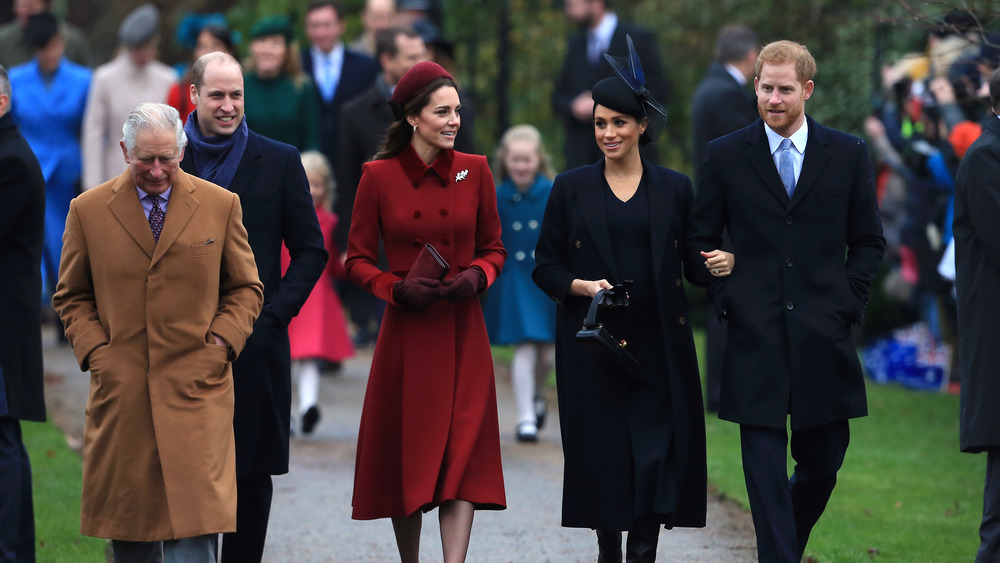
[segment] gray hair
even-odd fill
[[[136,138],[140,130],[155,128],[166,130],[174,129],[176,137],[177,153],[181,152],[187,144],[187,137],[185,133],[177,109],[162,103],[144,102],[135,107],[128,116],[122,128],[123,138],[122,140],[129,155],[133,154],[136,142]]]
[[[11,83],[6,68],[2,65],[0,65],[0,95],[4,95],[10,98],[12,94]]]

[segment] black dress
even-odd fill
[[[632,467],[634,498],[633,513],[635,517],[655,514],[661,523],[671,524],[675,507],[673,430],[666,356],[657,304],[653,271],[648,183],[644,174],[636,191],[628,201],[621,201],[605,182],[605,201],[608,230],[621,279],[633,282],[629,290],[629,306],[608,317],[607,325],[615,336],[626,340],[641,364],[639,383],[622,379],[632,397],[626,410],[629,435],[621,438],[631,444],[631,460]]]

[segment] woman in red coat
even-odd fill
[[[452,149],[460,124],[460,104],[455,84],[444,68],[426,61],[411,68],[398,83],[391,99],[396,120],[389,128],[379,152],[364,168],[353,211],[346,268],[350,280],[388,303],[374,355],[359,431],[353,504],[355,520],[391,517],[402,562],[418,561],[421,514],[438,507],[445,562],[465,561],[475,509],[505,509],[492,357],[478,297],[497,278],[507,254],[501,243],[495,191],[486,157],[457,153]],[[428,277],[406,277],[425,244],[433,245],[449,266],[441,281]],[[377,264],[380,236],[385,248],[389,271],[380,270]]]

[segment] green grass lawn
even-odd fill
[[[24,440],[32,465],[37,548],[37,561],[48,563],[104,563],[106,541],[83,536],[79,533],[81,493],[81,462],[77,454],[68,447],[61,432],[53,423],[22,423]]]
[[[981,515],[985,457],[958,452],[959,404],[958,396],[912,391],[896,384],[880,385],[868,381],[869,417],[851,421],[851,443],[835,490],[826,511],[812,533],[806,552],[821,562],[860,562],[877,561],[916,563],[966,562],[974,559],[978,543],[978,526]],[[720,492],[748,506],[741,464],[738,426],[709,415],[707,421],[708,477]],[[703,350],[703,335],[696,334],[699,350]]]

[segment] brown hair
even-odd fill
[[[798,80],[803,84],[813,79],[817,69],[815,61],[808,49],[804,45],[788,40],[782,40],[767,44],[761,50],[755,65],[755,76],[759,78],[763,64],[778,65],[789,63],[794,63]]]
[[[431,95],[442,87],[451,87],[457,89],[455,82],[448,78],[440,77],[432,80],[426,85],[415,93],[403,107],[403,116],[395,121],[390,125],[376,154],[371,160],[379,160],[391,158],[399,154],[412,139],[413,129],[406,119],[410,116],[417,115],[429,104]]]

